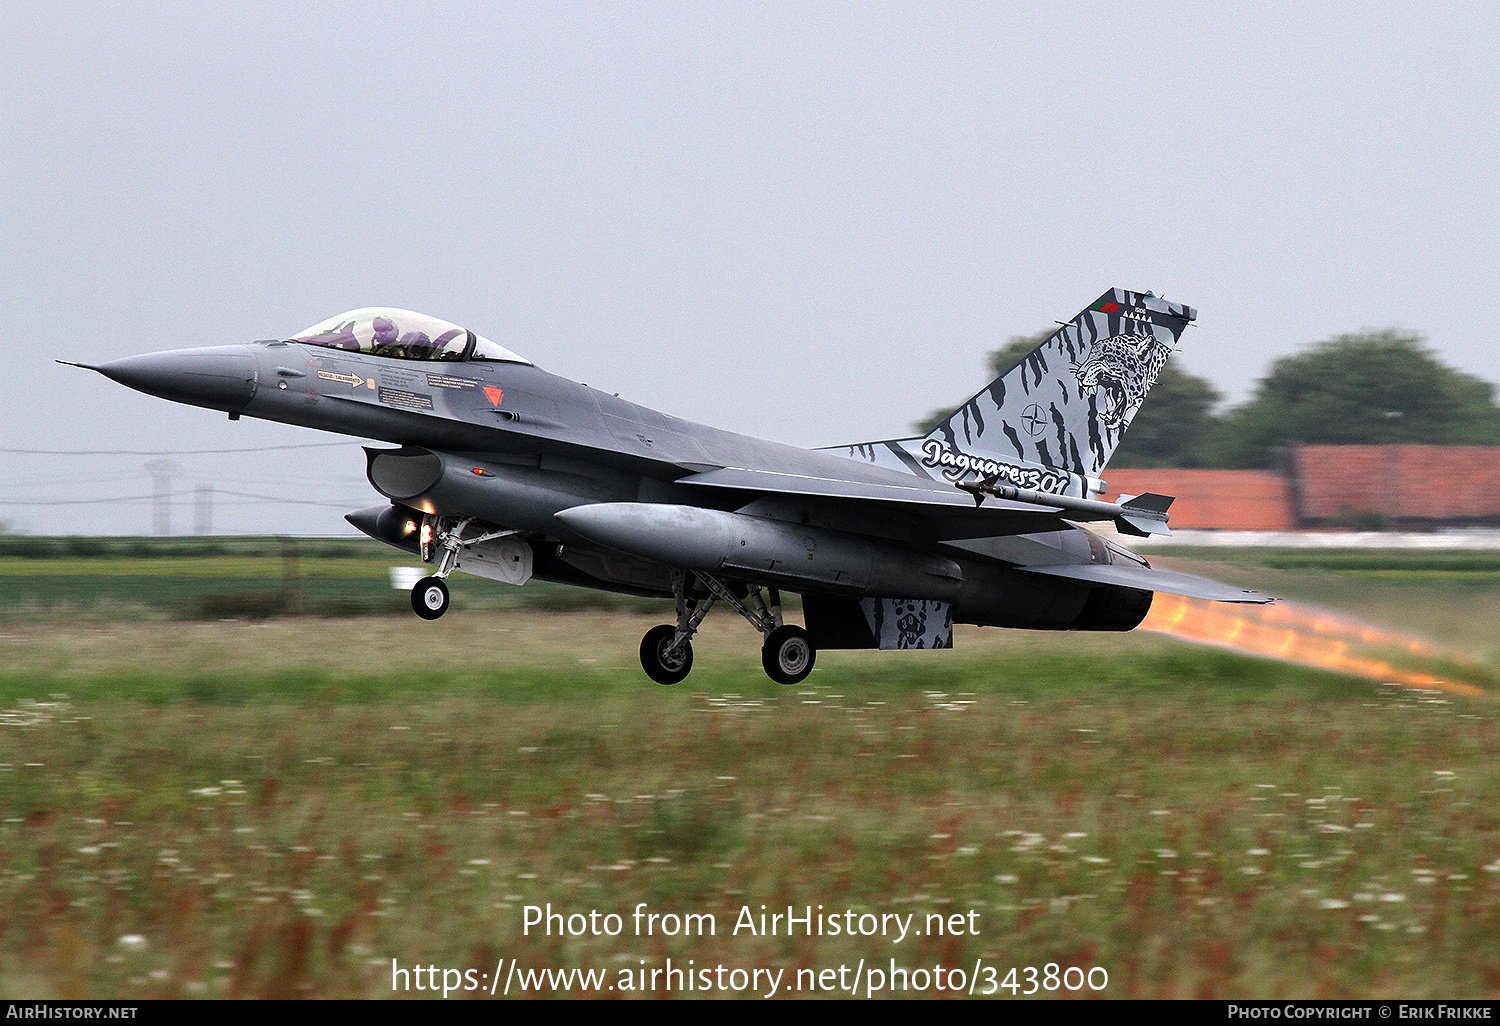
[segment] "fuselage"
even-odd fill
[[[516,585],[535,578],[674,599],[677,623],[654,626],[642,639],[641,664],[650,678],[667,685],[684,679],[692,666],[692,637],[715,602],[729,606],[763,635],[762,666],[781,685],[805,680],[820,648],[951,648],[954,623],[1056,630],[1129,630],[1141,623],[1157,590],[1220,601],[1264,602],[1264,595],[1158,568],[1075,523],[1112,521],[1121,533],[1166,535],[1170,497],[1148,493],[1112,503],[1100,501],[1100,474],[1195,310],[1151,295],[1111,289],[922,436],[860,442],[831,451],[802,449],[682,420],[541,370],[521,356],[454,324],[407,310],[371,306],[332,317],[288,339],[135,356],[93,368],[130,387],[177,402],[388,443],[392,448],[366,447],[366,478],[389,502],[347,516],[360,531],[417,555],[435,571],[411,588],[413,612],[433,620],[449,608],[446,578],[456,570]],[[804,626],[784,622],[781,592],[801,593]]]
[[[587,504],[646,503],[738,511],[764,520],[825,532],[828,541],[867,540],[917,559],[940,557],[958,564],[960,580],[951,588],[955,621],[1056,628],[1075,624],[1090,589],[1009,569],[1039,563],[1089,563],[1112,558],[1099,538],[1073,524],[1034,534],[934,541],[923,537],[919,520],[813,498],[770,498],[754,493],[684,487],[676,482],[689,475],[722,468],[742,468],[811,478],[911,486],[913,476],[823,451],[804,449],[682,420],[515,360],[429,360],[397,358],[293,341],[275,341],[158,353],[118,360],[98,369],[115,380],[152,394],[229,413],[382,441],[401,447],[402,455],[429,452],[442,462],[443,475],[406,492],[376,473],[381,452],[371,453],[370,480],[390,500],[427,513],[477,516],[539,539],[539,575],[580,584],[666,595],[669,569],[605,550],[558,518],[559,513]],[[564,552],[565,566],[550,558]]]

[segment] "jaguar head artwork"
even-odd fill
[[[1170,346],[1153,337],[1120,334],[1104,339],[1095,345],[1087,358],[1073,368],[1082,394],[1094,397],[1099,419],[1110,432],[1117,433],[1124,429],[1156,380],[1172,350]]]

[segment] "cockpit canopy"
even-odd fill
[[[373,307],[355,310],[330,318],[296,334],[290,341],[384,357],[428,361],[488,360],[530,364],[528,360],[466,329],[434,317],[402,309]]]

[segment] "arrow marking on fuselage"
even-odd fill
[[[321,379],[335,381],[345,383],[357,388],[368,384],[365,379],[356,374],[338,374],[324,370],[319,370],[317,376]]]

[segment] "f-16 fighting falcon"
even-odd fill
[[[1143,621],[1156,591],[1229,602],[1266,602],[1266,596],[1159,567],[1079,525],[1104,520],[1126,535],[1166,534],[1170,497],[1150,493],[1105,503],[1100,475],[1195,311],[1148,294],[1110,290],[925,435],[807,450],[690,423],[548,373],[508,349],[457,325],[401,309],[369,308],[342,314],[283,339],[140,355],[88,368],[151,395],[206,408],[382,441],[393,447],[366,447],[368,481],[389,502],[347,515],[354,527],[435,567],[411,592],[416,615],[435,620],[450,606],[446,578],[456,570],[520,586],[532,578],[675,601],[675,622],[653,627],[643,638],[639,655],[647,676],[663,685],[682,681],[692,669],[694,635],[713,606],[728,605],[762,635],[762,664],[773,681],[793,685],[808,677],[819,649],[950,649],[954,623],[1049,630],[1130,630]],[[805,627],[785,619],[781,592],[801,594]]]

